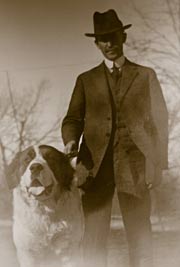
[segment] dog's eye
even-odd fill
[[[29,157],[32,159],[35,157],[35,152],[36,151],[33,150],[29,151],[28,156]]]
[[[24,160],[26,163],[30,163],[33,158],[35,157],[35,153],[32,151],[31,153],[31,151],[25,156]]]
[[[35,154],[34,150],[29,150],[27,154],[25,156],[24,154],[24,159],[23,159],[26,164],[30,163],[33,158],[34,160]]]
[[[32,159],[32,157],[28,156],[27,155],[24,159],[24,160],[26,163],[30,163]]]

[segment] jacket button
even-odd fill
[[[111,134],[110,133],[106,133],[106,137],[110,137]]]
[[[107,120],[110,121],[111,119],[111,117],[107,117]]]

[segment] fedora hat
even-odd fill
[[[132,25],[133,24],[123,25],[122,23],[119,19],[115,11],[116,10],[111,9],[103,13],[97,12],[95,12],[93,16],[94,28],[94,33],[85,33],[86,36],[90,37],[94,37],[112,33],[118,31],[123,31],[131,27]]]

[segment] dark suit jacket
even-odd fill
[[[146,176],[147,182],[151,182],[155,184],[159,184],[160,174],[162,169],[166,169],[168,165],[168,114],[160,85],[155,73],[151,68],[146,67],[132,63],[126,60],[122,73],[120,110],[130,134],[131,138],[138,148],[143,154],[146,160]],[[110,140],[112,128],[112,110],[108,86],[104,71],[104,63],[99,64],[101,65],[81,74],[77,79],[75,87],[72,95],[67,114],[64,119],[62,125],[62,136],[65,144],[71,140],[75,140],[78,144],[81,136],[83,134],[80,156],[84,161],[90,162],[89,167],[92,171],[93,175],[96,176],[101,164]]]

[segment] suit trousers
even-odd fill
[[[129,259],[131,267],[153,267],[152,244],[152,237],[150,217],[150,195],[148,189],[141,199],[126,193],[118,193],[118,198],[127,239],[129,250]],[[102,195],[100,196],[101,200],[98,199],[97,193],[93,193],[91,192],[83,195],[82,200],[85,218],[85,233],[83,243],[83,267],[107,267],[107,249],[108,237],[110,229],[111,213],[113,195],[114,191],[113,190],[105,196],[102,202]]]

